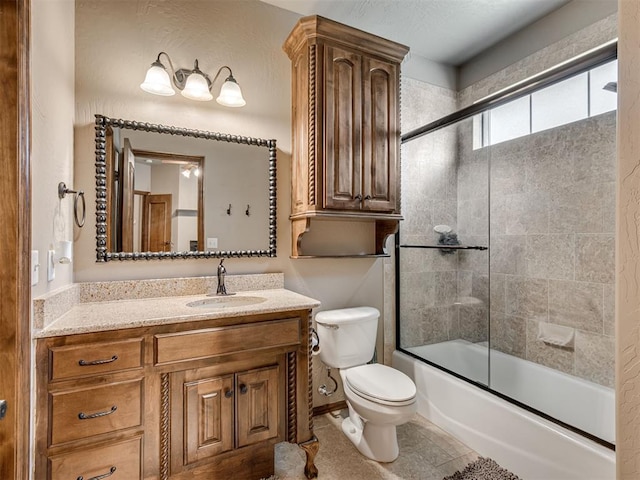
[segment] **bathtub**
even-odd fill
[[[615,480],[615,454],[612,450],[517,406],[410,356],[396,350],[393,355],[393,366],[413,378],[418,390],[418,413],[450,433],[481,455],[490,457],[525,480]],[[615,402],[612,390],[500,352],[491,351],[491,380],[493,388],[508,396],[610,442],[615,439],[614,426]],[[426,357],[462,374],[467,367],[471,377],[478,381],[486,381],[487,348],[461,340],[432,345],[412,348],[414,354]]]

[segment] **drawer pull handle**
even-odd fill
[[[370,195],[366,195],[364,198],[364,200],[371,200],[372,198],[372,196]]]
[[[81,411],[78,415],[79,420],[83,420],[97,418],[109,415],[113,413],[117,410],[117,406],[113,405],[110,410],[87,415]]]
[[[239,388],[240,388],[240,393],[242,394],[246,394],[248,390],[247,386],[245,384],[241,384]]]
[[[110,477],[116,471],[116,467],[112,466],[108,472],[104,474],[92,477],[86,480],[101,480],[105,478]],[[78,479],[76,480],[84,480],[84,476],[80,476],[76,478]]]
[[[360,194],[358,194],[352,198],[355,200],[361,201],[362,199],[362,195]]]
[[[233,391],[229,389],[225,393],[225,397],[227,398],[231,398],[233,395]]]
[[[89,362],[82,360],[82,359],[78,362],[80,366],[87,366],[100,365],[114,362],[118,359],[118,355],[113,355],[110,359],[89,361]]]

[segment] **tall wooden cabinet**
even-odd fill
[[[292,61],[293,126],[292,207],[293,256],[298,256],[301,237],[309,227],[311,218],[366,220],[376,222],[376,253],[383,253],[384,239],[396,230],[400,218],[399,163],[400,132],[399,119],[399,81],[400,63],[409,50],[405,46],[317,16],[301,18],[282,47]]]

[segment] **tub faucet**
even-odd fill
[[[219,264],[217,268],[217,280],[218,282],[216,294],[219,295],[228,295],[226,290],[225,281],[225,276],[227,272],[223,264],[224,259],[222,259]]]

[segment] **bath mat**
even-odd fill
[[[480,457],[477,460],[467,465],[464,470],[455,472],[453,475],[445,477],[443,480],[521,480],[518,476],[499,466],[493,459]]]

